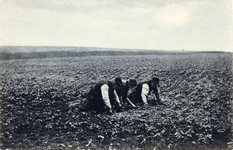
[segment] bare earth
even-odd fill
[[[133,56],[99,57],[77,57],[67,58],[33,59],[7,60],[1,61],[1,74],[0,78],[1,84],[0,88],[1,92],[1,147],[12,149],[123,149],[127,150],[134,149],[182,149],[186,150],[195,149],[230,149],[232,145],[231,141],[232,129],[231,119],[232,87],[232,56],[226,53],[216,54],[208,54],[170,55]],[[138,106],[135,110],[127,106],[122,112],[117,112],[112,115],[102,114],[96,114],[92,112],[82,112],[78,109],[80,108],[90,87],[98,81],[103,79],[112,80],[116,77],[134,77],[139,82],[149,79],[153,75],[157,75],[161,80],[161,96],[162,100],[165,105],[157,105],[153,97],[149,97],[149,106],[145,107]]]

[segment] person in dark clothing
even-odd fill
[[[118,95],[120,99],[120,102],[122,103],[123,107],[126,103],[135,108],[136,106],[132,103],[128,97],[131,93],[134,88],[136,87],[137,83],[138,82],[134,79],[130,79],[128,80],[121,80],[122,84],[120,88],[121,89],[118,89],[116,90]],[[119,77],[118,78],[119,80]]]
[[[162,104],[161,101],[159,94],[160,90],[159,92],[159,78],[155,77],[152,77],[152,79],[148,81],[143,82],[138,84],[137,86],[129,96],[129,99],[133,101],[135,103],[144,103],[142,104],[146,105],[148,104],[147,99],[148,95],[150,95],[153,90],[153,94],[154,93],[157,100],[159,104]]]
[[[120,102],[119,98],[116,92],[116,88],[117,90],[122,84],[123,83],[118,83],[114,84],[113,82],[109,81],[98,81],[95,86],[91,88],[88,94],[85,106],[85,110],[93,110],[98,112],[98,113],[106,111],[109,113],[107,114],[113,114],[113,109],[114,107],[117,111],[121,110],[122,106]]]

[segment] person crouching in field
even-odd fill
[[[128,104],[134,108],[136,108],[136,106],[132,103],[128,97],[132,92],[132,91],[137,85],[137,81],[134,79],[124,80],[119,77],[115,79],[116,84],[118,82],[122,82],[122,87],[121,85],[120,89],[116,89],[116,91],[120,99],[120,103],[121,102],[123,106],[127,103]]]
[[[94,87],[92,87],[87,95],[86,104],[85,102],[84,110],[93,110],[98,112],[96,113],[100,113],[106,111],[107,111],[108,114],[113,114],[113,109],[115,109],[118,111],[120,111],[122,107],[118,96],[116,92],[116,89],[120,88],[122,86],[122,82],[118,82],[114,84],[113,82],[109,81],[100,81],[96,83]]]
[[[155,77],[152,77],[152,79],[148,81],[143,82],[138,84],[137,86],[129,96],[129,99],[133,101],[135,103],[144,103],[142,104],[146,105],[148,104],[147,99],[148,95],[150,95],[153,90],[153,92],[158,102],[158,104],[162,104],[159,94],[159,78]]]

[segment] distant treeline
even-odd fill
[[[64,57],[77,57],[94,56],[112,56],[129,55],[147,55],[156,54],[154,53],[156,52],[141,52],[117,51],[83,51],[79,52],[69,51],[49,51],[47,52],[20,52],[12,53],[4,52],[0,53],[1,59],[5,60],[14,59],[23,59],[40,58],[47,58]],[[156,53],[157,54],[163,54],[161,53]]]
[[[1,60],[20,59],[28,59],[39,58],[43,58],[70,57],[76,57],[95,56],[116,56],[135,55],[166,55],[183,54],[200,53],[198,54],[205,53],[225,53],[223,52],[217,51],[219,52],[214,51],[210,52],[209,51],[195,52],[181,52],[183,51],[177,52],[170,52],[152,51],[77,51],[79,52],[71,51],[45,51],[41,52],[17,52],[13,53],[9,52],[0,52],[0,58]]]

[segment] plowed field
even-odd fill
[[[226,149],[231,147],[231,126],[232,80],[232,56],[228,53],[210,54],[170,55],[153,55],[149,56],[83,57],[68,58],[34,59],[9,60],[1,61],[1,84],[0,88],[1,92],[1,145],[3,149],[109,149],[123,149],[127,150],[134,149],[206,149],[210,150],[215,149]],[[102,114],[95,114],[91,112],[80,112],[79,107],[85,99],[85,96],[92,85],[101,79],[112,80],[116,77],[129,78],[133,77],[139,82],[150,79],[152,75],[158,76],[161,80],[161,84],[160,88],[162,101],[166,105],[157,105],[152,97],[149,97],[148,101],[150,105],[146,107],[126,108],[121,112],[117,112],[112,115]]]

